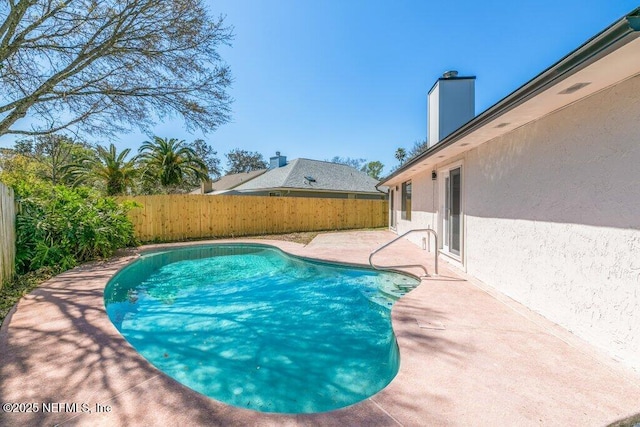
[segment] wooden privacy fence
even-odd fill
[[[14,275],[16,247],[15,218],[16,213],[15,206],[15,202],[13,190],[0,183],[0,289],[4,282],[10,279]]]
[[[196,238],[227,237],[294,232],[382,227],[387,225],[388,211],[388,203],[383,200],[340,199],[283,197],[247,196],[164,195],[119,198],[122,200],[135,200],[141,207],[130,210],[129,216],[134,224],[137,237],[142,241],[172,241]]]

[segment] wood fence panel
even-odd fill
[[[14,274],[15,270],[16,240],[16,210],[14,194],[12,189],[0,183],[0,289],[4,282],[10,280]]]
[[[190,239],[221,237],[229,237],[296,232],[383,227],[387,226],[388,208],[387,201],[375,200],[250,196],[157,195],[153,196],[124,197],[120,200],[128,199],[136,201],[140,206],[129,213],[137,236],[141,241],[176,241]]]

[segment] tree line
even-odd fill
[[[199,187],[202,181],[218,179],[222,174],[221,163],[216,151],[201,138],[189,143],[173,138],[163,138],[156,136],[142,143],[135,154],[129,147],[119,151],[113,143],[108,146],[90,144],[80,141],[75,141],[67,136],[52,134],[17,141],[12,149],[3,149],[0,157],[1,179],[14,187],[36,181],[48,182],[53,185],[64,185],[70,187],[84,186],[96,189],[103,195],[110,196],[129,194],[152,194],[185,193]],[[227,173],[237,173],[266,168],[267,164],[259,153],[235,148],[227,154]]]
[[[115,145],[92,145],[63,135],[53,134],[18,140],[12,149],[3,149],[0,155],[0,178],[9,185],[15,186],[39,180],[55,185],[74,187],[84,186],[95,189],[105,196],[185,193],[194,190],[204,181],[215,180],[223,175],[221,162],[212,146],[200,138],[190,142],[173,138],[163,138],[156,136],[142,143],[135,154],[129,147],[119,151]],[[227,164],[225,174],[243,173],[267,168],[268,164],[260,153],[235,148],[226,154]],[[330,162],[345,164],[366,173],[378,180],[384,166],[378,161],[368,162],[364,159],[343,158],[336,155]]]

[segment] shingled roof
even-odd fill
[[[375,187],[379,182],[365,173],[347,165],[308,159],[300,158],[293,160],[284,166],[272,169],[246,183],[238,186],[234,190],[239,192],[278,189],[329,191],[355,193],[368,193],[379,194],[383,193]]]
[[[227,190],[235,188],[239,185],[243,184],[266,172],[266,169],[261,169],[253,171],[227,175],[223,176],[217,180],[212,183],[212,191],[220,191]]]

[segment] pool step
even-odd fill
[[[390,308],[393,304],[396,301],[409,292],[417,287],[417,284],[398,283],[390,282],[386,282],[379,285],[377,291],[366,291],[364,294],[369,300],[377,304],[386,308]]]
[[[380,293],[394,300],[397,300],[415,288],[418,285],[413,285],[402,283],[395,283],[394,282],[381,284],[378,289]]]
[[[391,299],[391,300],[395,301],[401,298],[404,294],[404,293],[399,292],[392,290],[379,288],[379,292],[387,298]]]

